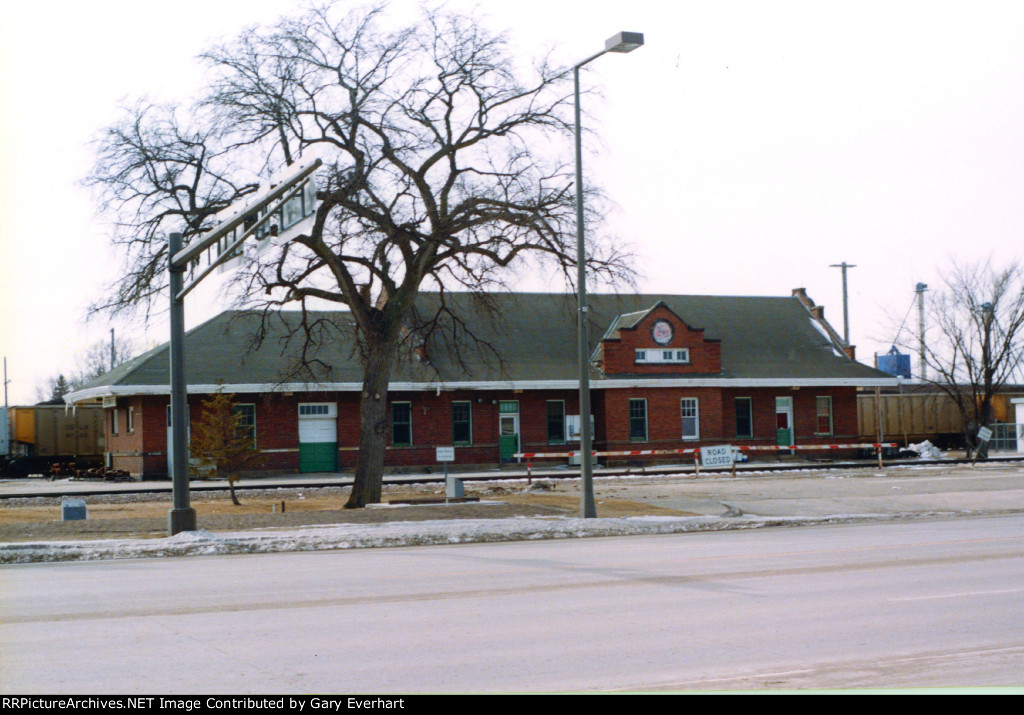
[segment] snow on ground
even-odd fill
[[[349,549],[630,535],[664,534],[787,525],[832,523],[855,519],[894,518],[890,515],[836,515],[825,517],[642,517],[586,519],[563,517],[520,517],[508,519],[467,519],[296,527],[285,529],[273,528],[217,533],[206,531],[185,532],[162,539],[105,539],[99,540],[0,544],[0,564],[147,558]]]

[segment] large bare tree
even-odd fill
[[[421,343],[447,309],[445,290],[471,291],[482,296],[541,264],[555,265],[570,283],[575,267],[573,180],[571,166],[560,159],[570,148],[572,94],[565,69],[543,61],[526,71],[516,66],[505,37],[487,32],[478,18],[430,10],[409,27],[389,30],[381,7],[344,13],[327,4],[269,27],[251,29],[202,56],[212,69],[210,85],[186,122],[172,109],[139,102],[103,139],[92,181],[105,192],[106,205],[118,218],[115,241],[125,249],[129,266],[106,306],[119,310],[144,303],[163,290],[167,231],[183,231],[186,242],[211,226],[216,212],[256,190],[261,179],[291,163],[314,156],[325,160],[317,179],[320,204],[309,232],[266,251],[246,251],[246,268],[237,273],[240,297],[264,307],[325,301],[348,310],[364,369],[359,458],[349,507],[379,501],[388,430],[387,393],[393,365],[407,351],[406,342]],[[600,278],[621,278],[623,254],[596,244],[589,247],[588,267]],[[439,314],[416,316],[415,301],[422,289],[440,292]]]
[[[956,403],[963,419],[966,443],[971,447],[975,446],[978,427],[991,425],[993,418],[993,398],[1006,384],[1021,380],[1024,363],[1024,268],[1017,262],[999,267],[987,260],[974,263],[954,263],[943,277],[944,286],[932,294],[926,313],[925,360],[933,377],[929,381],[948,395]]]

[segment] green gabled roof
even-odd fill
[[[660,301],[688,324],[702,326],[706,339],[721,341],[722,373],[706,379],[750,380],[812,380],[859,381],[889,385],[892,377],[845,357],[796,297],[759,297],[592,294],[589,298],[591,351],[614,324],[623,327],[633,315],[638,320]],[[426,344],[427,361],[416,360],[413,339],[403,349],[404,357],[392,372],[392,383],[420,384],[480,382],[559,382],[576,380],[576,297],[564,294],[517,293],[491,294],[482,302],[469,294],[445,293],[444,303],[459,319],[458,323],[444,316]],[[317,384],[359,385],[363,375],[354,343],[350,314],[343,312],[308,312],[306,322],[316,326],[317,345],[309,353],[325,366],[314,375],[295,372],[295,360],[301,346],[300,311],[279,311],[263,324],[257,313],[227,311],[186,333],[186,374],[189,385],[288,385],[290,390],[305,382],[314,390]],[[169,351],[165,344],[119,367],[82,388],[78,393],[103,394],[103,388],[117,387],[122,394],[134,386],[164,386],[168,383]],[[442,299],[436,292],[420,295],[415,306],[420,320],[434,316]],[[262,329],[262,343],[254,342]]]

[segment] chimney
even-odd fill
[[[802,287],[792,289],[792,296],[798,298],[803,305],[809,309],[815,305],[814,301],[807,296],[806,288]]]

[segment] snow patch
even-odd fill
[[[875,515],[835,515],[820,517],[765,518],[737,515],[726,518],[705,516],[694,517],[650,516],[587,519],[562,517],[519,517],[508,519],[466,519],[365,524],[322,525],[217,533],[207,531],[185,532],[163,539],[119,539],[67,542],[0,544],[0,564],[126,559],[372,548],[407,546],[679,533],[805,524],[809,525],[861,519],[892,518]]]

